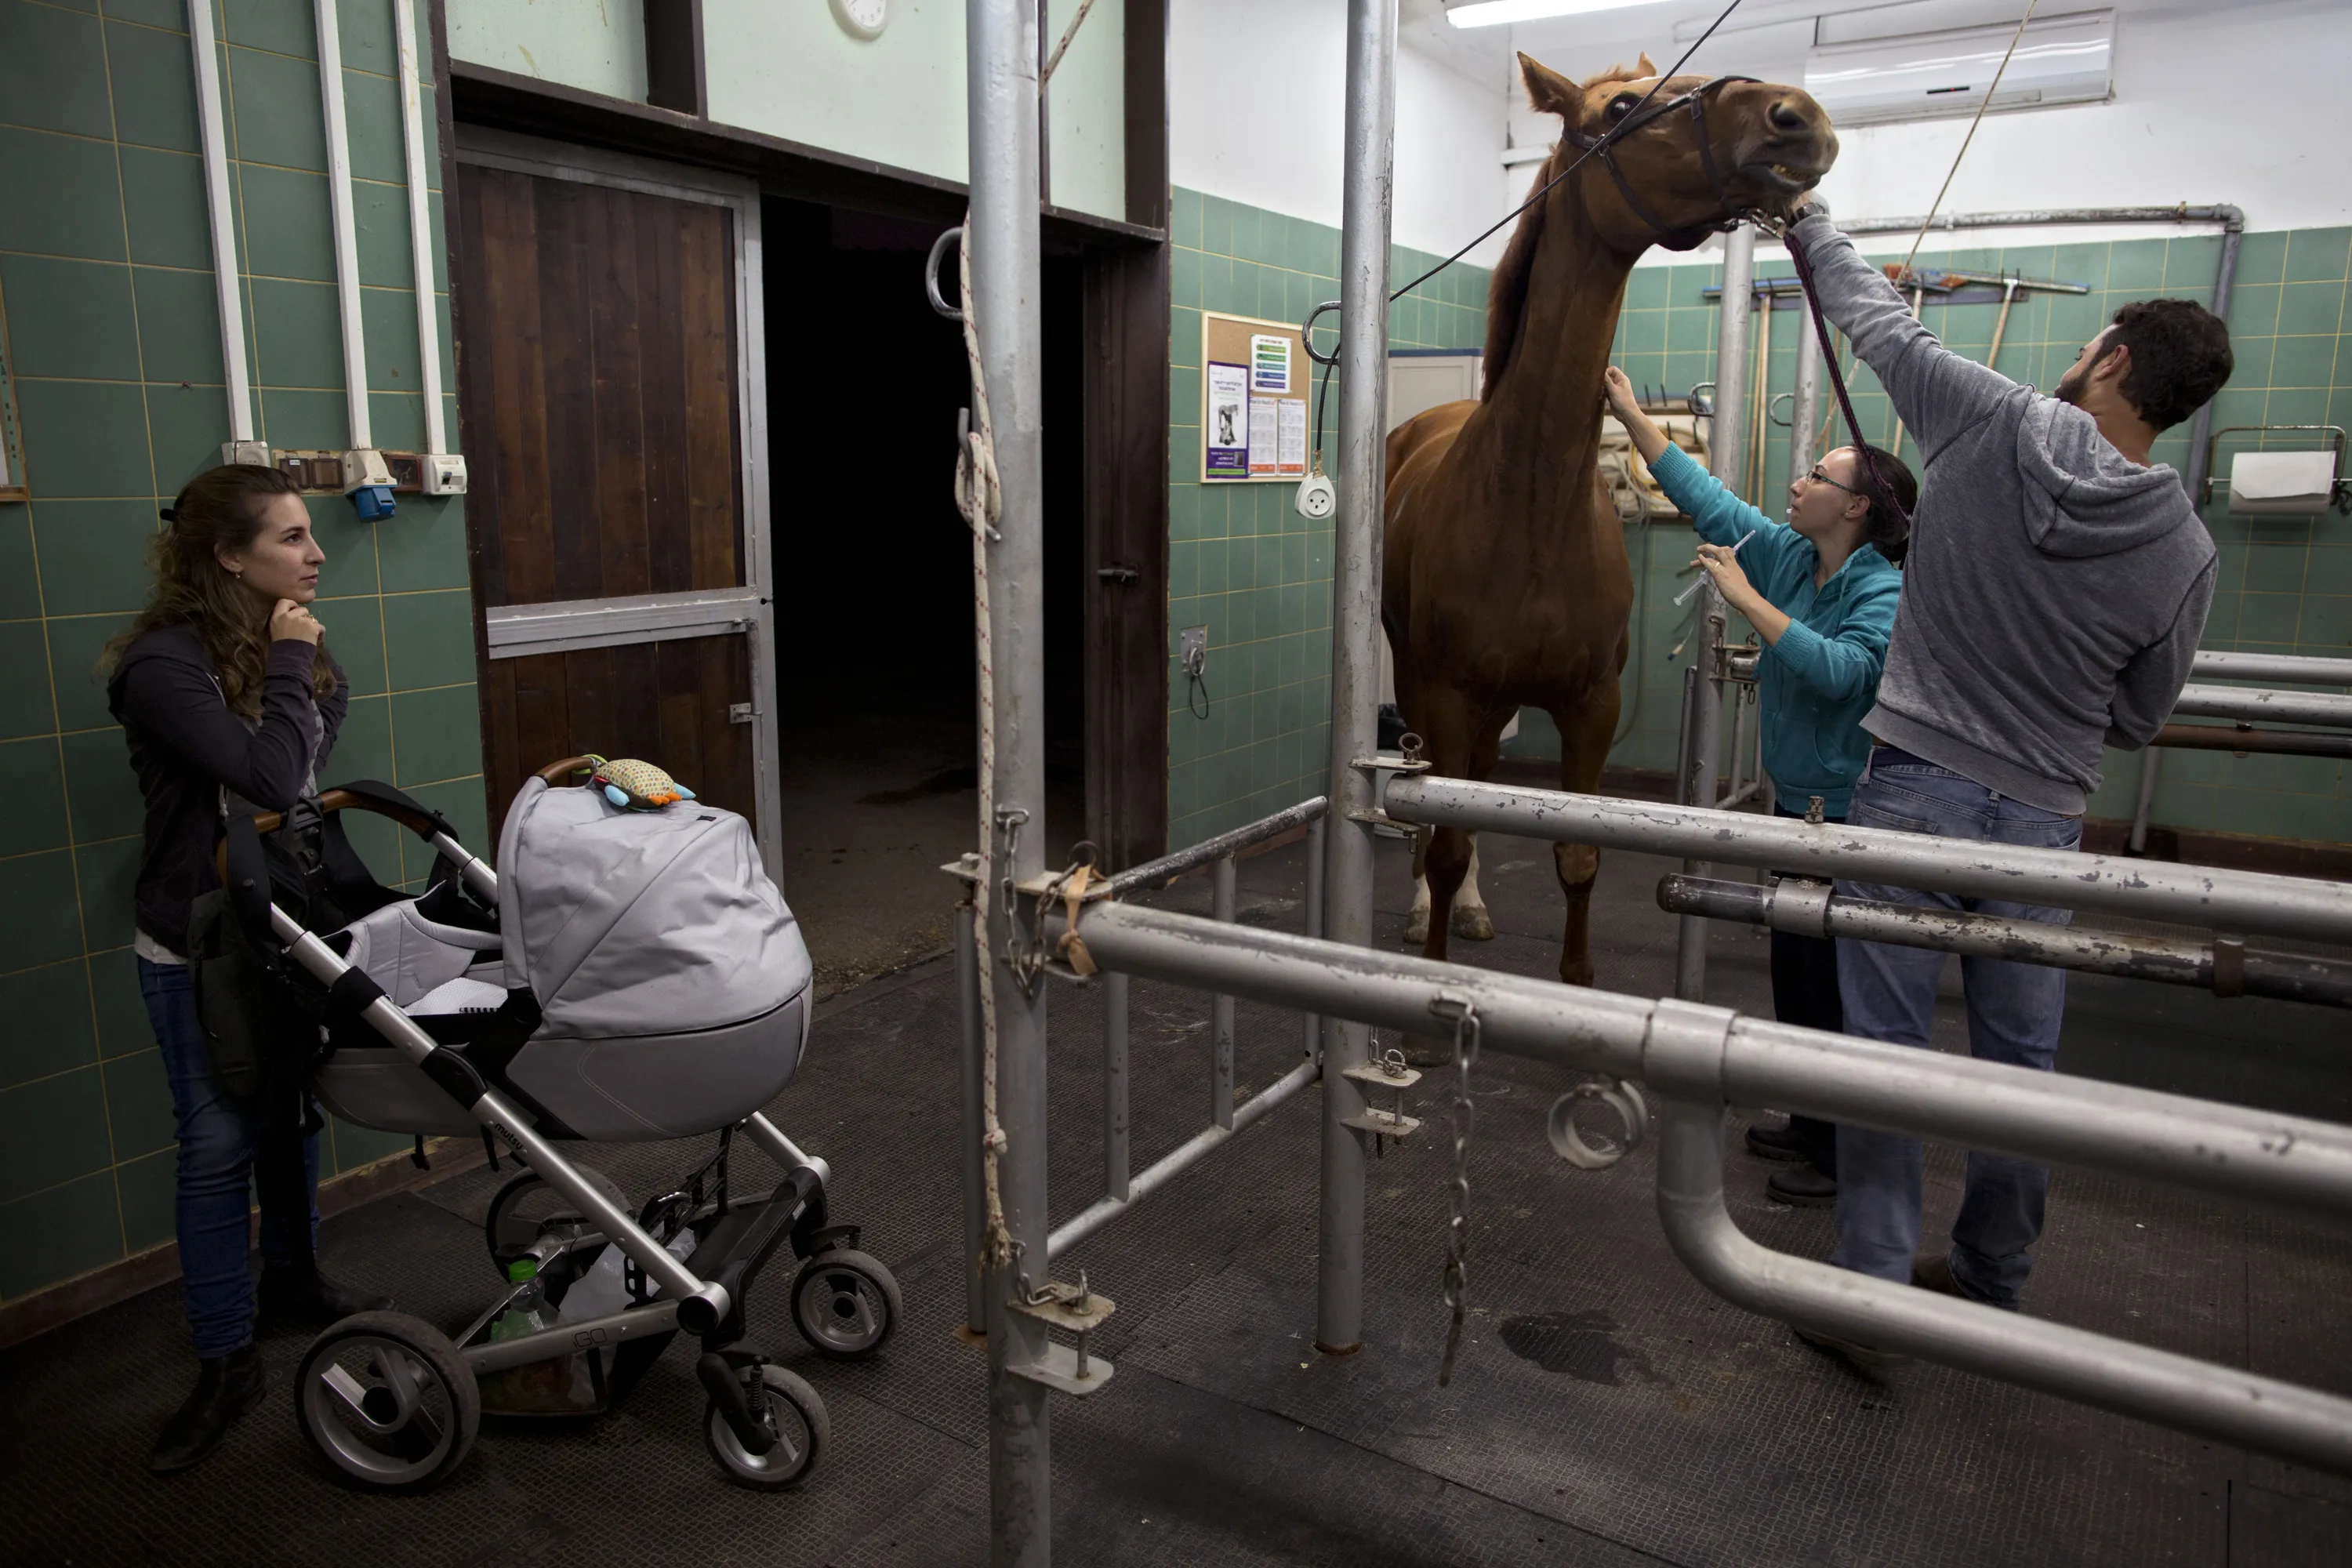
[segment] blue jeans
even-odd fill
[[[260,1247],[266,1263],[307,1263],[312,1258],[317,1222],[318,1139],[314,1133],[301,1137],[302,1189],[309,1196],[309,1214],[282,1212],[294,1206],[272,1195],[290,1189],[290,1182],[268,1180],[269,1161],[291,1158],[292,1136],[269,1137],[257,1126],[246,1105],[229,1094],[215,1074],[196,1007],[191,971],[185,966],[137,961],[142,990],[173,1099],[178,1144],[175,1225],[186,1308],[198,1357],[224,1357],[252,1342],[255,1294],[248,1262],[248,1229],[257,1161],[263,1165]]]
[[[1957,839],[2071,850],[2080,847],[2081,821],[2008,799],[1962,776],[1894,748],[1876,749],[1855,792],[1849,820],[1853,826],[1930,834]],[[1843,1123],[1838,1129],[1837,1242],[1832,1263],[1882,1279],[1907,1281],[1921,1227],[1923,1151],[1919,1139]],[[1980,1301],[2015,1310],[2043,1222],[2048,1168],[2008,1156],[1972,1152],[1967,1161],[1966,1195],[1951,1234],[1950,1267],[1960,1289]],[[2048,1071],[2054,1066],[2064,1006],[2064,970],[1967,956],[1961,966],[1972,1057]],[[1937,981],[1948,955],[1940,952],[1840,938],[1837,943],[1840,989],[1848,1034],[1922,1048],[1929,1045]],[[1963,910],[2057,925],[2072,921],[2065,910],[1841,880],[1836,892],[1850,897],[1937,909]]]

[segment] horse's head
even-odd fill
[[[1544,170],[1548,180],[1615,129],[1618,138],[1591,157],[1575,183],[1591,225],[1614,248],[1635,253],[1654,243],[1686,250],[1728,221],[1757,212],[1784,218],[1798,197],[1815,185],[1835,159],[1839,145],[1825,110],[1800,88],[1740,79],[1679,76],[1660,84],[1646,55],[1632,71],[1618,68],[1575,84],[1522,53],[1521,68],[1534,108],[1561,117],[1564,134]]]

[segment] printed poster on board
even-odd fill
[[[1204,473],[1207,478],[1249,478],[1250,407],[1248,366],[1213,362],[1207,365],[1206,422],[1202,436],[1205,456]]]
[[[1252,478],[1269,478],[1278,475],[1276,398],[1254,395],[1250,401],[1249,444],[1249,473]]]
[[[1277,402],[1277,449],[1275,473],[1279,477],[1304,477],[1306,470],[1307,447],[1307,402],[1303,399],[1284,398]]]
[[[1250,390],[1255,394],[1281,395],[1290,393],[1290,341],[1285,337],[1255,333],[1250,340]]]

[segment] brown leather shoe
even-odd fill
[[[1787,1126],[1771,1126],[1759,1123],[1747,1128],[1745,1144],[1749,1153],[1760,1158],[1779,1162],[1801,1162],[1810,1160],[1808,1152],[1792,1129]]]
[[[1948,1255],[1916,1256],[1911,1271],[1911,1281],[1914,1286],[1978,1304],[1988,1304],[1960,1285],[1951,1268]]]

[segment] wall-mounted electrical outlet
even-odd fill
[[[224,443],[221,449],[221,461],[226,465],[273,466],[271,449],[266,441],[234,441]]]
[[[424,492],[429,495],[463,495],[467,490],[467,473],[466,458],[458,454],[430,454],[422,458]]]
[[[1197,677],[1203,674],[1208,648],[1208,628],[1204,626],[1184,627],[1180,633],[1180,667],[1188,677]]]

